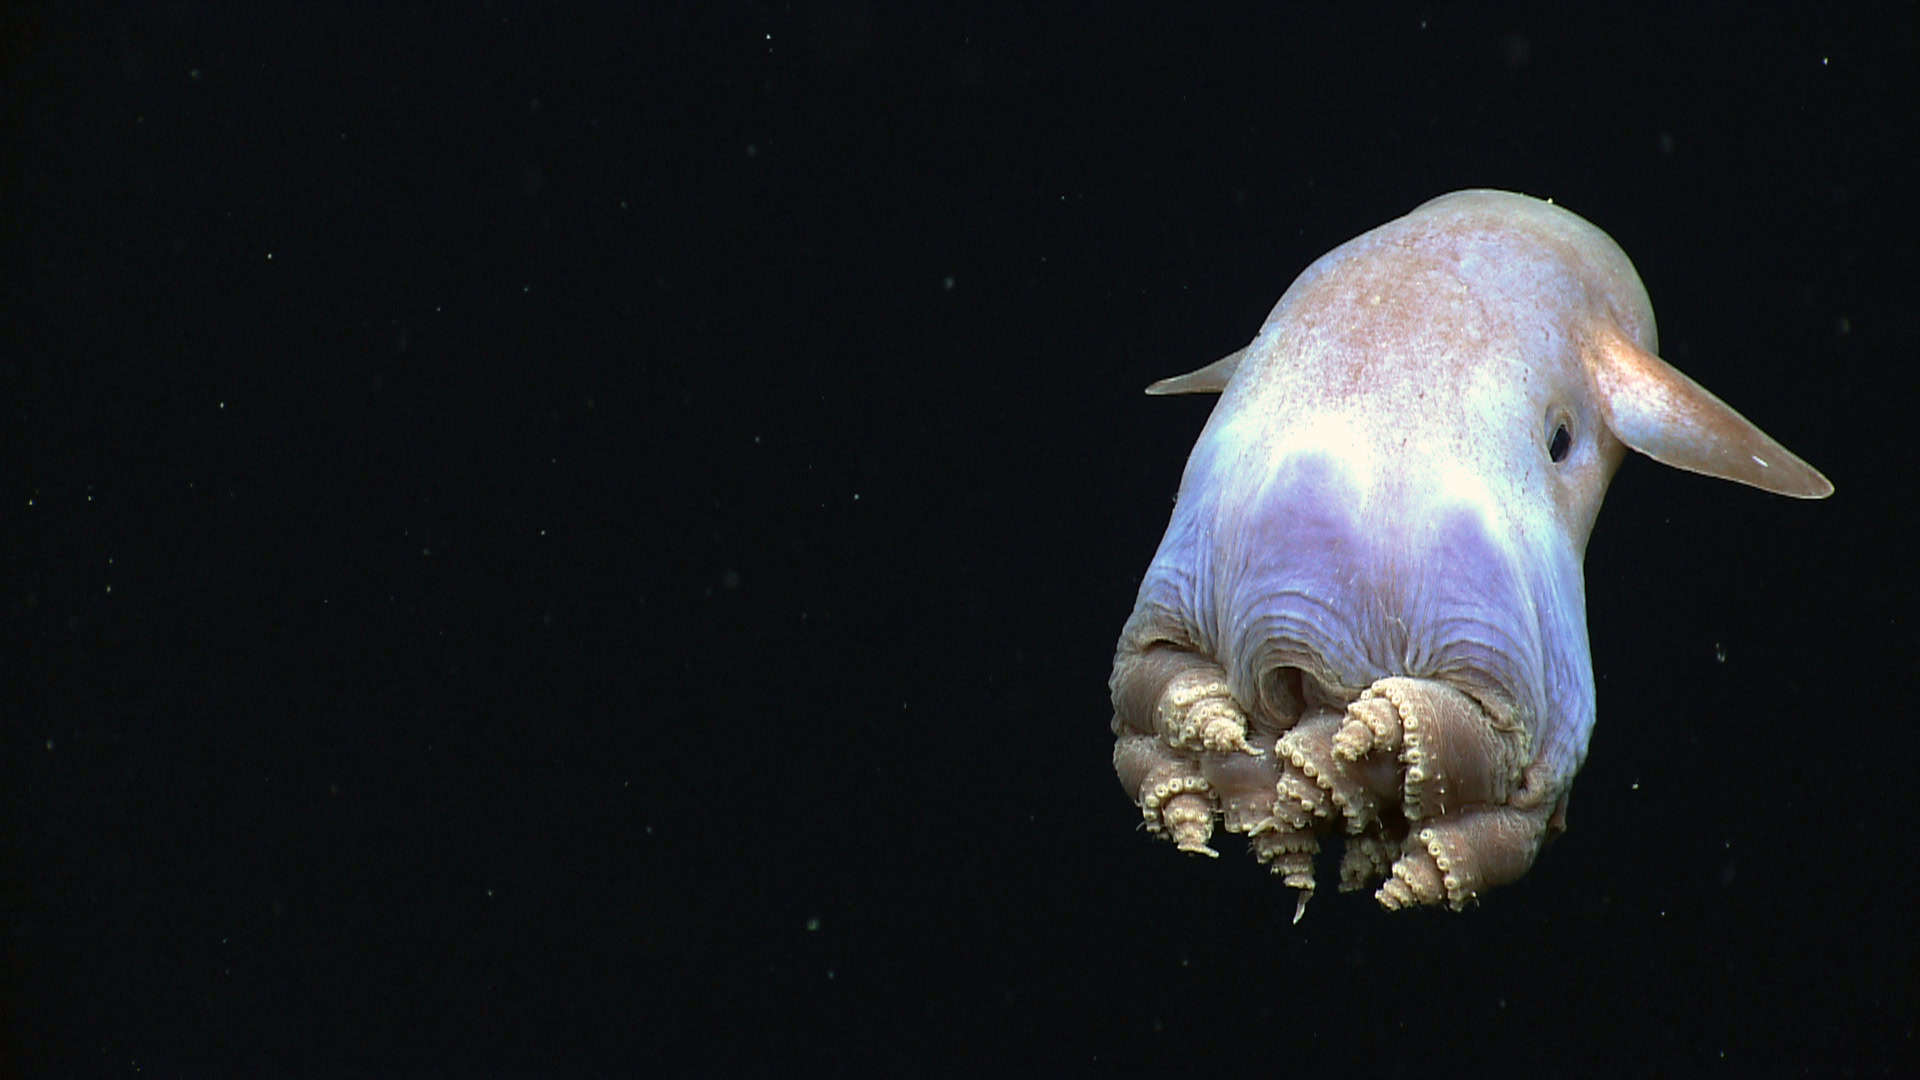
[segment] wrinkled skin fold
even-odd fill
[[[1299,276],[1249,346],[1206,368],[1156,384],[1149,393],[1223,393],[1189,458],[1173,515],[1119,640],[1110,685],[1115,772],[1149,831],[1192,853],[1212,856],[1215,826],[1246,836],[1249,851],[1298,893],[1296,919],[1315,890],[1315,860],[1327,838],[1341,837],[1340,888],[1372,888],[1383,907],[1462,906],[1527,872],[1546,837],[1563,828],[1571,783],[1584,758],[1596,715],[1580,563],[1608,481],[1629,448],[1679,468],[1808,499],[1832,492],[1825,478],[1657,356],[1652,310],[1628,258],[1596,227],[1552,204],[1504,192],[1470,191],[1444,196],[1329,253]]]

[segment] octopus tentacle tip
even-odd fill
[[[1374,750],[1374,736],[1372,730],[1364,723],[1356,719],[1349,719],[1335,735],[1332,741],[1333,748],[1336,756],[1345,761],[1357,761]]]

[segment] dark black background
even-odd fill
[[[8,681],[26,691],[4,711],[5,1066],[42,1075],[870,1072],[1168,1070],[1310,1076],[1638,1072],[1884,1076],[1914,1048],[1914,266],[1914,8],[1517,9],[1299,6],[1187,15],[1123,6],[947,11],[847,1],[814,5],[391,6],[357,17],[329,5],[14,5],[5,14],[5,368],[9,397]],[[1145,837],[1110,771],[1105,681],[1113,645],[1209,402],[1143,398],[1140,387],[1244,344],[1295,273],[1328,248],[1441,192],[1478,185],[1551,196],[1609,231],[1636,262],[1660,315],[1663,354],[1829,474],[1839,494],[1805,504],[1629,460],[1587,558],[1600,721],[1565,835],[1526,878],[1468,913],[1392,915],[1328,889],[1296,927],[1290,897],[1237,850],[1202,864]]]

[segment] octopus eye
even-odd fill
[[[1548,451],[1551,462],[1557,464],[1565,460],[1571,448],[1572,437],[1568,421],[1562,418],[1555,425],[1548,439]]]

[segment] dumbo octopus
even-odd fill
[[[1442,196],[1329,252],[1298,276],[1248,346],[1198,371],[1155,383],[1148,393],[1222,393],[1186,464],[1173,514],[1119,640],[1110,683],[1115,770],[1150,832],[1209,857],[1216,817],[1297,894],[1296,921],[1312,895],[1321,836],[1344,834],[1340,889],[1373,887],[1386,909],[1444,904],[1456,910],[1528,871],[1545,837],[1563,829],[1571,782],[1584,760],[1596,713],[1581,564],[1608,481],[1629,447],[1667,465],[1803,499],[1831,494],[1829,481],[1656,354],[1653,310],[1631,263],[1607,234],[1560,206],[1513,193],[1477,189]]]

